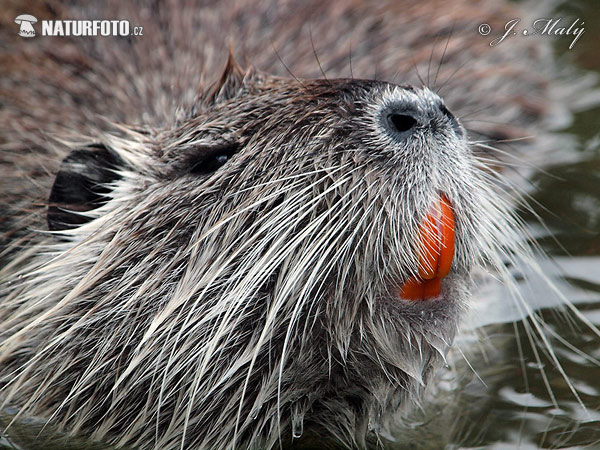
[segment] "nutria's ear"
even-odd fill
[[[113,151],[100,144],[94,144],[73,151],[63,160],[52,187],[48,202],[47,221],[50,230],[57,231],[71,229],[90,221],[92,219],[85,213],[104,205],[109,199],[110,189],[107,185],[119,179],[118,169],[124,166],[123,160]]]
[[[235,61],[232,48],[230,48],[227,63],[219,80],[209,87],[205,98],[211,103],[216,103],[235,97],[242,86],[247,72]]]

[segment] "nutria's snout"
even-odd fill
[[[424,190],[430,187],[439,189],[431,201],[431,206],[415,231],[410,232],[415,237],[417,273],[406,277],[395,296],[405,300],[422,300],[441,299],[442,283],[450,272],[455,252],[455,236],[456,230],[454,212],[451,202],[444,190],[448,188],[446,180],[440,179],[437,186],[430,180],[442,172],[443,162],[430,157],[432,152],[438,152],[443,156],[444,152],[453,151],[453,147],[461,147],[464,143],[464,134],[461,126],[456,118],[448,109],[441,98],[426,88],[419,90],[404,86],[394,89],[391,100],[386,101],[378,112],[381,130],[397,144],[405,156],[398,162],[399,166],[409,164],[411,158],[418,159],[420,153],[426,155],[419,160],[419,170],[428,175],[421,184]],[[419,200],[416,193],[412,198],[413,203],[417,204]],[[417,141],[418,148],[414,146],[411,141]],[[431,145],[421,145],[429,141]],[[409,220],[410,224],[414,224],[414,220]]]

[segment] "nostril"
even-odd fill
[[[458,136],[463,136],[463,131],[456,118],[444,105],[440,105],[440,110],[445,117],[450,120],[451,124],[452,127]]]
[[[419,105],[414,102],[404,101],[385,104],[382,109],[378,112],[378,118],[380,126],[387,136],[398,142],[403,142],[411,136],[424,122],[427,119],[419,109]]]
[[[417,123],[416,119],[410,115],[393,113],[388,115],[388,122],[392,129],[397,132],[403,133],[408,131],[412,129]]]
[[[453,118],[454,118],[453,114],[449,111],[445,105],[441,105],[440,107],[440,111],[447,117],[452,119]]]

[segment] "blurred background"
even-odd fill
[[[521,215],[545,252],[553,257],[554,263],[544,263],[567,298],[578,305],[584,320],[564,316],[557,308],[549,307],[541,310],[540,315],[549,327],[550,341],[572,386],[567,383],[541,342],[532,343],[528,331],[531,327],[531,321],[488,327],[490,334],[518,337],[505,340],[507,347],[503,349],[502,363],[481,374],[487,388],[467,390],[465,405],[480,402],[472,416],[464,417],[456,426],[459,432],[449,447],[506,449],[567,448],[600,448],[600,339],[585,321],[598,325],[600,319],[600,107],[591,107],[576,113],[573,122],[559,132],[564,143],[546,164],[540,164],[526,183],[530,198],[526,200],[533,209],[521,208]],[[556,17],[579,18],[585,22],[585,33],[570,51],[568,38],[553,39],[555,55],[560,66],[574,67],[600,75],[600,8],[596,0],[558,2]],[[539,295],[534,301],[544,305],[553,294],[543,289],[533,289],[526,295]],[[577,391],[579,399],[574,395],[571,386]]]

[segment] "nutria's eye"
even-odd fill
[[[239,151],[239,145],[235,144],[228,144],[211,147],[206,147],[198,148],[189,158],[186,163],[187,167],[187,172],[196,175],[207,175],[217,170],[229,161],[232,156]]]
[[[408,131],[416,125],[417,121],[411,116],[403,114],[389,114],[388,117],[388,121],[390,125],[396,132],[400,132],[402,133]]]

